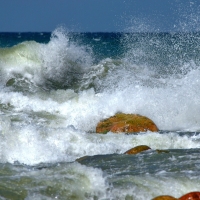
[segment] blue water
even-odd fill
[[[200,142],[200,95],[199,91],[200,83],[200,49],[199,45],[200,33],[72,33],[59,28],[51,33],[0,33],[0,168],[1,174],[0,193],[1,199],[118,199],[134,199],[138,200],[151,199],[159,195],[170,195],[178,198],[185,193],[199,190],[200,181],[199,176],[200,160],[199,156]],[[133,113],[144,115],[152,119],[161,131],[132,134],[127,135],[123,133],[117,134],[111,132],[102,135],[96,133],[96,126],[99,121],[111,116],[118,112]],[[148,145],[152,149],[136,155],[123,155],[125,151],[138,145]]]

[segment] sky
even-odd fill
[[[159,31],[165,32],[172,31],[200,31],[200,0],[0,0],[0,14],[1,18],[0,23],[0,32],[51,32],[60,26],[64,26],[67,30],[77,32],[111,32],[134,31],[136,32],[141,31],[150,31],[148,32]]]

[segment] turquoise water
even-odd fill
[[[199,190],[200,181],[199,177],[200,121],[200,94],[199,47],[200,33],[69,33],[60,28],[50,33],[0,33],[0,166],[1,176],[0,193],[1,199],[118,199],[132,199],[136,200],[151,199],[156,196],[165,194],[178,197],[188,192]],[[135,113],[147,116],[155,122],[160,131],[133,134],[127,135],[123,133],[119,134],[110,133],[103,135],[95,133],[96,124],[101,120],[113,115],[117,112]],[[138,145],[149,145],[152,149],[136,155],[123,155],[126,150]],[[86,155],[85,159],[76,160]]]

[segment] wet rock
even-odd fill
[[[144,132],[148,131],[157,132],[158,130],[157,126],[156,125],[152,120],[144,116],[143,116],[136,114],[131,114],[117,113],[117,114],[113,116],[98,123],[96,128],[96,132],[99,133],[106,133],[110,131],[116,133],[124,132],[127,133]]]
[[[137,146],[133,148],[130,149],[123,154],[136,154],[141,152],[144,151],[151,149],[149,146],[144,145],[141,145]]]
[[[161,149],[156,149],[157,153],[170,153],[170,151],[168,150],[161,150],[163,149],[159,150]]]
[[[159,196],[152,199],[153,200],[178,200],[178,199],[171,196],[165,195],[161,195],[163,196]]]
[[[89,158],[89,156],[85,156],[81,157],[75,160],[78,162],[80,162],[84,160]]]
[[[188,193],[179,198],[179,200],[200,200],[200,192],[192,192]]]

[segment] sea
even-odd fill
[[[65,200],[150,200],[159,195],[170,195],[177,198],[189,192],[199,191],[200,187],[200,32],[99,32],[95,33],[85,32],[80,33],[68,31],[64,28],[60,27],[51,32],[15,32],[0,32],[0,200],[50,200],[54,199]],[[154,121],[158,128],[159,132],[115,133],[100,134],[96,133],[96,126],[99,122],[119,112],[144,115]],[[148,145],[151,149],[135,155],[127,155],[123,153],[137,145]]]

